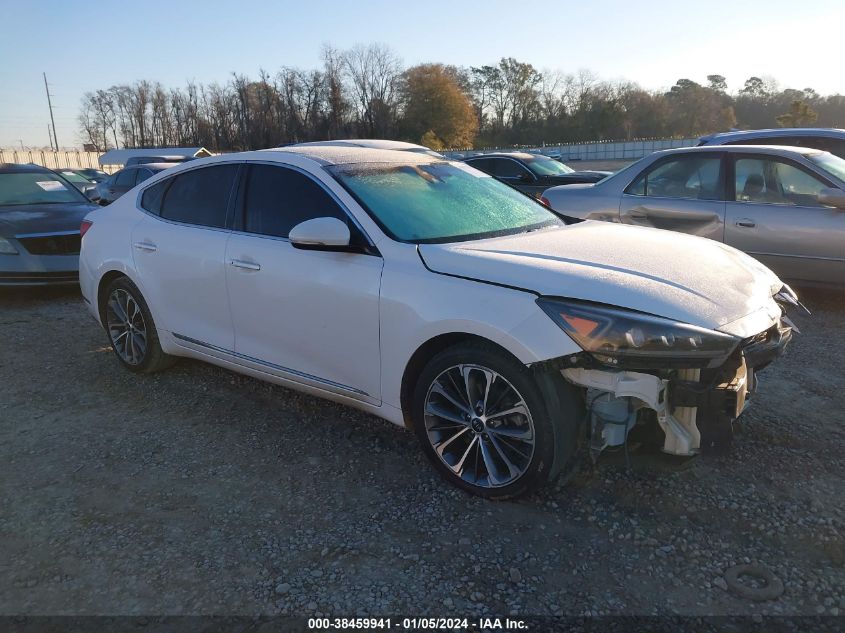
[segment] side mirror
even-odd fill
[[[845,191],[838,188],[825,188],[820,191],[817,196],[817,201],[823,205],[836,208],[841,210],[845,210]]]
[[[304,221],[293,227],[289,233],[289,238],[293,246],[297,248],[315,250],[344,250],[350,246],[351,235],[347,224],[337,218],[329,217],[321,217]]]

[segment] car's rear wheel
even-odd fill
[[[131,280],[125,277],[119,277],[107,287],[103,314],[105,328],[116,356],[125,367],[133,372],[150,373],[164,369],[172,365],[175,359],[163,352],[151,313],[139,290]]]
[[[531,371],[507,354],[488,346],[470,343],[451,348],[435,356],[422,371],[414,394],[412,414],[415,432],[426,454],[440,473],[450,482],[474,494],[489,498],[502,499],[521,496],[549,481],[557,450],[568,454],[556,456],[567,461],[575,449],[574,443],[556,442],[555,423],[575,428],[576,419],[552,420],[541,390]]]

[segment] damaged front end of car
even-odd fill
[[[803,306],[790,288],[785,286],[772,297],[781,314],[771,314],[766,329],[751,336],[743,337],[695,326],[648,314],[605,305],[546,297],[538,299],[538,305],[585,351],[550,361],[568,382],[584,389],[591,454],[595,459],[604,449],[625,446],[632,428],[656,423],[663,432],[663,451],[671,455],[690,456],[703,452],[723,452],[731,446],[734,424],[746,408],[758,385],[758,372],[782,354],[797,330],[786,311]]]

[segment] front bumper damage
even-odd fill
[[[563,377],[571,383],[587,389],[586,399],[591,427],[591,448],[595,454],[605,448],[624,444],[631,428],[644,417],[639,413],[646,409],[652,410],[664,435],[663,451],[672,455],[689,456],[704,451],[720,451],[729,448],[733,433],[733,424],[745,409],[758,384],[757,373],[784,352],[792,337],[792,323],[784,317],[766,331],[744,340],[722,366],[711,369],[686,369],[649,373],[580,366],[568,367],[561,370]]]

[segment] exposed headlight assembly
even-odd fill
[[[537,303],[576,343],[602,363],[623,368],[699,368],[720,366],[735,349],[741,340],[723,333],[663,318],[618,308],[566,300],[539,298]]]
[[[0,254],[13,255],[18,254],[18,252],[10,241],[4,238],[0,237]]]

